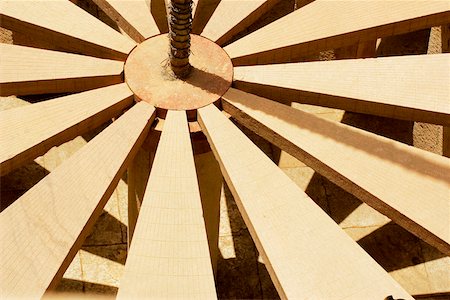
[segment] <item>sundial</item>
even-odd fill
[[[4,299],[26,297],[38,298],[56,286],[100,214],[108,198],[159,120],[161,132],[139,215],[129,221],[135,225],[117,298],[131,299],[190,298],[217,298],[207,232],[194,162],[192,134],[200,134],[217,161],[280,297],[292,299],[391,299],[413,299],[410,295],[354,241],[235,125],[240,124],[301,161],[444,254],[450,255],[449,216],[450,163],[448,159],[348,125],[329,121],[285,104],[292,101],[374,115],[450,126],[448,54],[422,55],[376,58],[372,54],[377,39],[446,24],[450,18],[450,4],[445,1],[312,1],[287,15],[238,39],[232,39],[277,4],[275,0],[235,1],[221,0],[201,32],[191,32],[192,0],[171,0],[166,11],[152,14],[150,1],[93,0],[122,30],[116,31],[68,0],[38,1],[1,0],[0,7],[2,26],[25,37],[26,45],[1,45],[0,96],[62,94],[53,99],[0,113],[0,170],[2,176],[44,154],[50,149],[110,121],[109,125],[80,150],[0,213],[0,295]],[[316,52],[343,47],[356,47],[354,58],[342,60],[305,62],[305,57]],[[169,19],[170,33],[160,30],[155,19]]]

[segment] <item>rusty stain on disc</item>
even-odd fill
[[[126,61],[124,70],[126,82],[135,95],[138,101],[145,101],[158,108],[172,110],[193,110],[203,107],[216,101],[230,88],[233,76],[233,66],[230,58],[222,48],[213,42],[197,35],[191,35],[191,49],[190,62],[193,68],[188,78],[181,80],[174,77],[170,72],[168,65],[168,59],[169,39],[165,33],[148,39],[136,47],[130,54]]]

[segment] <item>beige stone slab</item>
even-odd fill
[[[62,280],[67,279],[65,280],[79,281],[81,282],[83,277],[82,264],[81,265],[80,253],[78,252],[75,256],[74,258],[65,272]],[[72,286],[78,287],[80,285],[76,284],[72,284]],[[57,288],[58,291],[58,289],[61,285],[61,283],[60,283]]]
[[[340,223],[341,228],[348,229],[354,227],[369,228],[373,228],[377,229],[387,224],[391,221],[389,218],[375,210],[371,207],[365,203],[362,203],[358,206],[350,213]],[[355,238],[356,241],[363,237]]]
[[[437,27],[432,27],[430,30],[427,48],[427,54],[436,54],[443,53],[442,48],[442,42],[441,44],[442,38],[441,34],[442,32],[442,26],[435,26]]]
[[[450,278],[450,257],[446,257],[436,258],[435,249],[421,245],[422,249],[422,254],[424,258],[425,262],[426,269],[431,288],[430,291],[421,291],[422,294],[433,292],[434,293],[440,292],[445,293],[450,293],[450,280],[445,280]]]
[[[7,298],[33,297],[38,298],[49,288],[54,287],[62,276],[94,224],[128,164],[143,141],[154,117],[154,108],[145,103],[139,103],[92,140],[58,168],[53,171],[0,214],[1,241],[0,248],[0,267],[1,295]]]
[[[40,94],[68,92],[76,92],[100,87],[122,82],[121,75],[123,71],[123,62],[60,52],[0,43],[0,55],[2,58],[0,72],[0,96]]]
[[[94,17],[68,0],[2,0],[0,3],[0,16],[2,19],[2,26],[13,31],[30,35],[37,36],[58,48],[65,50],[79,52],[89,55],[125,60],[127,55],[135,45],[132,41]]]
[[[384,215],[375,210],[371,207],[365,203],[362,203],[358,206],[339,223],[340,227],[353,239],[356,241],[359,241],[364,238],[391,222],[391,220]],[[398,281],[407,291],[411,293],[409,289],[403,285],[403,281]]]
[[[450,54],[438,54],[434,55],[424,55],[396,57],[315,62],[238,67],[234,67],[234,80],[260,86],[258,95],[272,97],[272,87],[277,87],[278,94],[275,98],[282,98],[330,107],[335,107],[349,111],[402,119],[427,122],[437,124],[450,125],[450,83]]]
[[[21,99],[20,99],[15,96],[8,96],[6,97],[1,97],[0,106],[0,111],[3,111],[19,107],[31,104],[26,101]]]
[[[123,277],[121,280],[118,299],[144,299],[193,298],[212,299],[216,298],[213,273],[209,251],[204,219],[189,133],[186,113],[182,111],[168,111],[141,207],[128,256]]]
[[[117,22],[118,26],[124,30],[129,36],[139,43],[152,36],[159,34],[160,32],[152,16],[150,7],[146,2],[146,0],[93,0],[109,17]]]
[[[0,158],[0,174],[3,175],[29,161],[44,154],[51,148],[70,140],[99,126],[120,113],[126,108],[134,103],[132,93],[126,84],[118,84],[77,94],[66,96],[18,108],[0,112]]]
[[[225,110],[245,125],[295,157],[301,160],[339,186],[356,196],[406,229],[448,255],[450,254],[450,160],[446,158],[346,125],[325,120],[260,97],[233,89],[223,96]]]
[[[322,299],[383,299],[390,295],[407,299],[413,299],[349,237],[293,182],[227,118],[215,106],[211,105],[199,110],[199,121],[210,143],[233,195],[281,298],[286,299],[303,299],[307,298]]]
[[[228,0],[221,0],[204,29],[201,35],[210,39],[221,45],[228,41],[235,35],[250,25],[266,12],[270,10],[279,0],[248,0],[244,1]]]
[[[318,51],[342,47],[386,36],[404,33],[447,23],[450,16],[450,2],[443,0],[414,0],[387,1],[379,0],[317,0],[309,4],[229,45],[224,48],[229,54],[235,65],[271,63],[294,60],[298,58]]]
[[[127,248],[126,244],[113,244],[115,245],[92,246],[88,247],[84,246],[79,252],[79,254],[81,261],[83,273],[82,281],[93,284],[94,289],[95,285],[100,286],[104,286],[106,290],[104,294],[110,294],[112,290],[117,291],[120,279],[122,277],[124,270],[124,266],[127,254]],[[86,283],[86,293],[90,292],[88,288]],[[98,290],[101,287],[97,287]]]
[[[420,264],[414,265],[390,272],[390,275],[397,280],[405,284],[405,288],[413,295],[430,295],[430,298],[426,297],[425,299],[433,299],[432,295],[434,294],[437,296],[441,293],[448,296],[450,289],[450,257],[444,257],[442,258],[428,261]],[[420,299],[422,298],[417,297],[416,299]],[[444,297],[440,299],[446,299]]]
[[[306,191],[310,185],[311,180],[313,177],[315,173],[311,168],[307,167],[299,166],[301,167],[291,167],[283,168],[282,166],[278,165],[281,170],[294,182],[304,191]],[[318,197],[315,198],[316,203],[320,202],[324,202],[326,201],[321,201],[317,199]],[[320,203],[321,205],[319,206],[326,206],[326,203]]]
[[[81,136],[79,136],[74,139],[68,142],[62,144],[58,146],[52,148],[43,155],[39,157],[34,160],[37,164],[46,170],[51,172],[61,165],[65,161],[87,144],[87,141]]]

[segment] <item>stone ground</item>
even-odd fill
[[[306,166],[246,129],[241,129],[293,180],[396,280],[410,293],[420,299],[450,299],[450,258],[420,240]],[[76,298],[96,294],[111,296],[116,294],[127,256],[127,179],[125,174],[92,231],[65,274],[56,291],[63,293],[72,293]],[[218,260],[216,284],[219,297],[223,299],[277,299],[278,295],[226,184],[216,196],[220,201],[220,222],[219,245],[220,254]],[[293,107],[309,111],[321,117],[364,129],[431,152],[442,154],[442,127],[423,123],[417,123],[351,113],[338,110],[292,103]],[[85,144],[101,129],[77,138],[51,150],[31,163],[1,178],[0,195],[1,211]],[[440,53],[439,27],[400,36],[381,40],[378,49],[378,56]],[[254,25],[241,35],[246,34],[291,11],[294,1],[281,1],[272,13],[264,16]],[[0,110],[5,110],[42,100],[46,97],[3,97],[0,102]],[[112,26],[111,22],[89,1],[79,1],[80,5]],[[11,43],[15,37],[5,30],[0,30],[0,41]],[[334,59],[334,51],[327,51],[308,59]],[[198,158],[209,160],[216,164],[209,153]]]

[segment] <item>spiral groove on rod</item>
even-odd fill
[[[170,41],[170,50],[169,54],[170,58],[170,67],[177,78],[186,78],[189,74],[191,67],[189,62],[190,48],[190,34],[192,27],[192,7],[193,3],[192,0],[171,0],[171,5],[170,10],[169,21],[170,33],[169,31]]]

